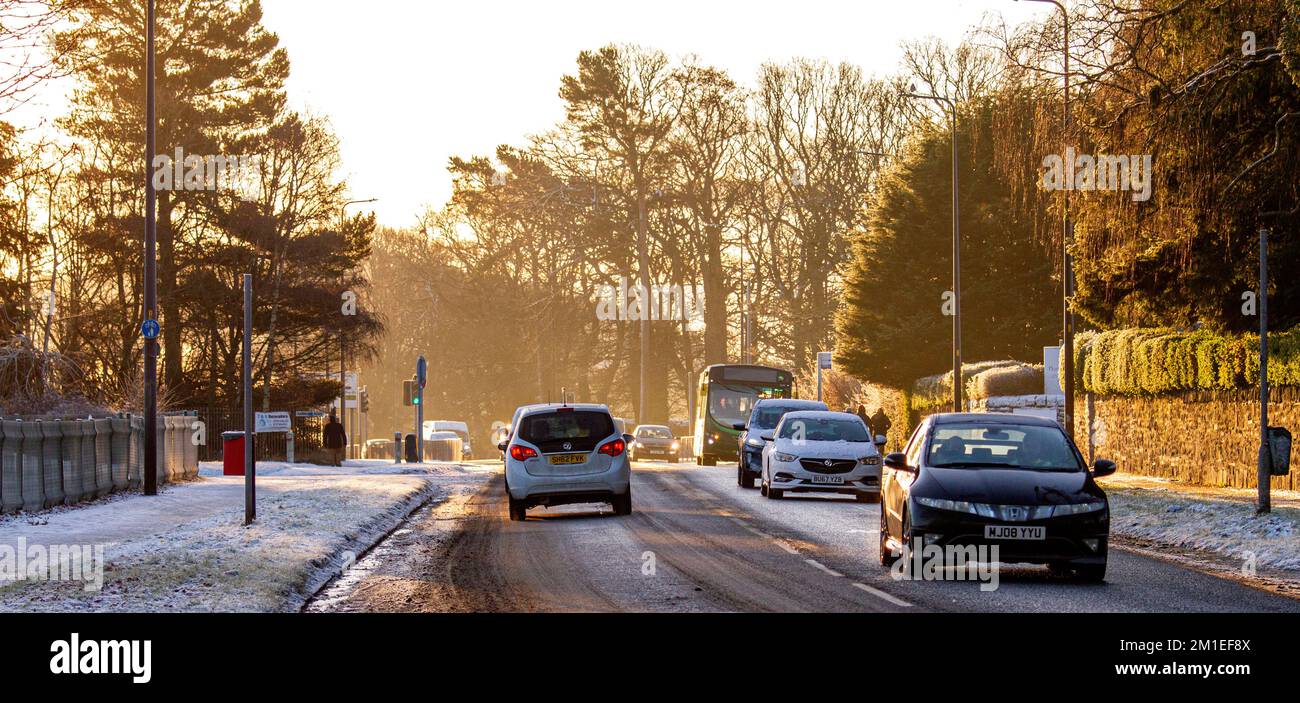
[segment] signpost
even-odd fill
[[[282,411],[280,412],[257,412],[255,415],[255,433],[292,432],[292,424],[289,412]]]
[[[423,392],[427,379],[427,361],[422,354],[417,360],[416,369],[416,392],[417,396],[416,407],[416,424],[415,429],[417,448],[417,455],[422,463],[424,459],[423,446]]]
[[[156,193],[151,171],[156,148],[155,44],[155,1],[148,0],[146,38],[146,98],[145,189],[145,243],[143,279],[143,301],[145,322],[141,331],[160,332],[156,319],[158,305],[157,294]],[[143,493],[148,496],[157,495],[157,365],[159,346],[156,333],[152,338],[145,334],[143,379],[144,389],[144,422]]]
[[[822,389],[823,385],[823,370],[832,370],[832,352],[818,352],[817,357],[817,400],[822,402],[823,393]]]

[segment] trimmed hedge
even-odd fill
[[[1100,395],[1141,396],[1196,390],[1231,390],[1259,386],[1258,335],[1227,336],[1202,330],[1188,332],[1166,329],[1122,329],[1103,332],[1086,332],[1076,336],[1075,355],[1076,384],[1085,391]],[[1300,332],[1299,328],[1270,334],[1270,383],[1281,386],[1300,386]]]
[[[1043,366],[1012,360],[1003,360],[972,363],[963,365],[964,396],[967,400],[1009,395],[1034,395],[1043,393]],[[952,397],[952,372],[921,378],[914,384],[911,405],[912,410],[922,410],[950,404]]]

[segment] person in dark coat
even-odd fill
[[[869,432],[870,433],[874,434],[872,422],[866,411],[865,405],[859,404],[857,407],[856,415],[862,420],[867,427]]]
[[[341,466],[347,441],[343,426],[338,420],[334,412],[331,412],[323,431],[323,443],[330,455],[332,465]]]
[[[873,434],[888,436],[892,423],[882,409],[878,407],[877,412],[870,418],[870,426],[873,430]]]

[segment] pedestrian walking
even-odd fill
[[[855,413],[864,423],[867,427],[870,433],[874,435],[871,417],[867,414],[865,405],[859,404]]]
[[[332,466],[341,466],[347,441],[346,434],[343,427],[332,410],[323,431],[323,444],[329,453]]]
[[[879,407],[870,420],[869,426],[872,428],[873,434],[888,436],[892,423],[883,410],[884,409]]]

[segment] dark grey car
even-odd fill
[[[633,441],[629,450],[632,461],[640,461],[650,459],[660,459],[672,462],[679,462],[680,450],[680,445],[674,437],[669,427],[660,425],[641,425],[636,428]]]

